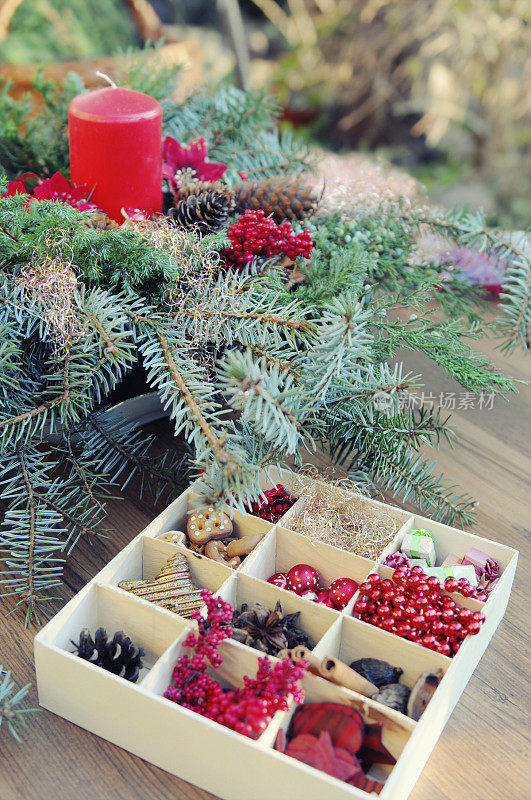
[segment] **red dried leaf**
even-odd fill
[[[332,743],[331,735],[327,732],[322,732],[318,739],[308,734],[302,734],[291,740],[286,749],[286,754],[291,756],[342,781],[347,781],[361,772],[361,768],[356,758],[343,750],[343,754],[347,757],[338,757]]]
[[[374,724],[366,725],[363,746],[359,752],[359,757],[366,772],[375,763],[380,763],[392,765],[396,764],[396,760],[385,747],[382,742],[382,724],[378,723]]]
[[[357,787],[368,793],[373,792],[379,795],[382,790],[384,785],[385,784],[369,779],[362,771],[347,782],[351,785]]]
[[[285,732],[281,727],[278,732],[275,741],[274,745],[274,749],[280,752],[284,753],[286,749],[287,740]]]
[[[363,743],[365,726],[361,715],[355,710],[348,706],[339,703],[323,702],[321,703],[307,703],[297,709],[292,717],[288,737],[292,737],[307,733],[318,736],[322,731],[329,732],[334,746],[342,748],[355,755],[360,749]]]

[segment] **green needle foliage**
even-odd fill
[[[1,734],[2,724],[6,727],[15,739],[20,743],[19,729],[25,725],[24,715],[31,712],[35,711],[35,709],[23,709],[19,707],[21,702],[26,696],[30,688],[31,683],[16,691],[15,685],[11,678],[11,671],[5,670],[0,664],[0,732]]]
[[[109,535],[105,504],[134,479],[143,490],[170,498],[193,478],[204,500],[239,509],[256,494],[259,471],[271,465],[299,464],[318,447],[325,448],[368,491],[386,490],[449,523],[464,525],[473,521],[473,500],[438,475],[432,460],[422,457],[420,448],[454,440],[446,418],[435,410],[408,408],[407,401],[423,384],[398,358],[399,349],[423,352],[469,392],[508,395],[515,386],[468,344],[482,332],[478,321],[482,293],[455,282],[450,293],[432,264],[415,265],[411,259],[418,225],[428,223],[416,212],[382,207],[381,213],[318,217],[308,224],[315,244],[312,260],[295,265],[305,282],[290,282],[279,259],[254,264],[242,272],[220,267],[219,252],[226,244],[226,232],[201,238],[194,232],[155,222],[103,231],[86,226],[89,215],[52,201],[32,202],[19,196],[0,198],[0,491],[7,510],[0,528],[0,594],[14,594],[29,623],[40,619],[61,577],[63,558],[80,539]],[[167,97],[166,131],[184,143],[204,135],[212,159],[228,163],[227,182],[236,181],[239,170],[258,177],[301,170],[307,156],[277,131],[275,103],[266,98],[224,87],[212,94],[200,92],[179,106]],[[39,118],[20,132],[26,109],[4,98],[5,115],[0,125],[0,159],[9,175],[31,168],[43,175],[57,168],[52,156],[64,145],[66,96],[54,94],[43,116],[57,136],[51,147],[37,148]],[[108,409],[110,395],[140,364],[150,388],[157,392],[174,425],[176,446],[160,452],[153,440]],[[433,218],[435,229],[448,225],[458,241],[485,245],[515,256],[508,271],[507,287],[513,286],[504,303],[508,346],[527,337],[526,265],[510,244],[483,230],[483,221],[466,215]],[[133,72],[136,88],[151,79],[151,91],[164,101],[160,75],[139,65]],[[425,310],[428,299],[438,306],[436,315]],[[384,395],[388,402],[384,410],[376,401]]]

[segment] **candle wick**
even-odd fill
[[[115,82],[106,74],[102,72],[98,71],[96,71],[96,75],[103,79],[107,81],[111,87],[116,88],[117,88],[117,86]]]

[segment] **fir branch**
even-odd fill
[[[20,448],[17,448],[16,453],[20,468],[23,482],[27,498],[28,522],[28,531],[27,535],[28,539],[27,560],[27,592],[23,599],[27,604],[29,618],[34,617],[36,610],[36,600],[34,584],[34,556],[36,529],[35,496],[33,487],[30,481],[23,452]]]
[[[6,669],[0,664],[0,727],[4,724],[17,742],[21,741],[18,731],[25,723],[24,715],[37,710],[32,708],[26,709],[19,708],[21,702],[26,697],[32,684],[28,684],[15,692],[15,685],[11,678],[11,671]]]

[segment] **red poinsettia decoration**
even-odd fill
[[[227,169],[227,165],[214,162],[207,162],[208,149],[204,138],[200,138],[193,141],[188,145],[181,145],[174,137],[167,136],[163,143],[163,159],[162,172],[163,178],[168,179],[173,189],[179,188],[180,184],[179,177],[179,172],[190,169],[193,178],[203,181],[215,181],[221,178]]]
[[[33,192],[33,197],[38,200],[54,200],[73,207],[80,211],[92,210],[96,208],[95,204],[86,199],[90,194],[89,186],[85,185],[76,186],[71,184],[61,173],[56,172],[51,178],[39,181]]]
[[[25,173],[20,180],[8,182],[7,191],[0,196],[4,197],[13,196],[17,194],[28,194],[28,199],[26,204],[33,200],[53,200],[73,207],[80,211],[94,210],[96,205],[87,199],[90,193],[88,186],[84,185],[77,186],[73,185],[60,173],[56,172],[50,179],[40,179],[32,173]],[[26,184],[37,181],[32,193]]]

